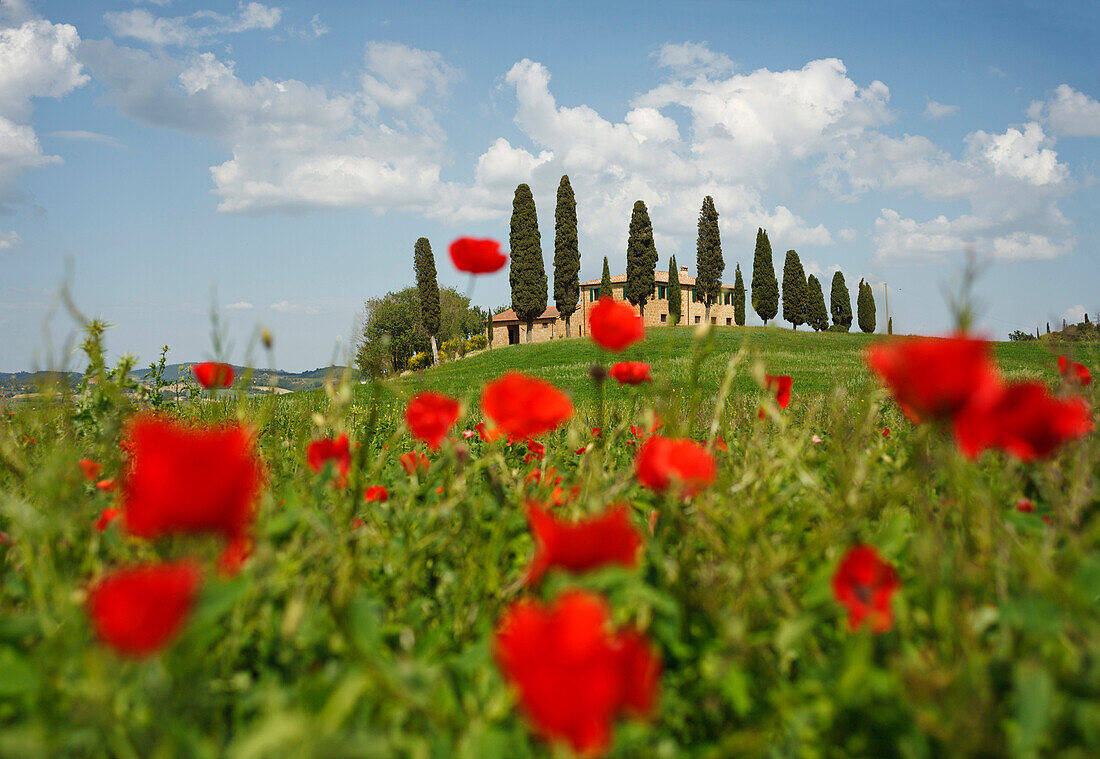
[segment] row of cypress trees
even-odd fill
[[[527,184],[518,185],[514,194],[509,237],[511,261],[509,276],[513,308],[519,320],[526,323],[526,342],[532,339],[533,322],[547,309],[547,283],[533,194]],[[783,318],[795,328],[806,323],[816,330],[827,330],[831,312],[834,330],[849,331],[852,321],[850,297],[842,274],[838,270],[832,280],[831,311],[826,311],[821,284],[813,274],[807,278],[795,250],[788,250],[783,275]],[[554,301],[565,323],[567,337],[571,336],[571,318],[579,303],[579,254],[575,197],[567,174],[562,176],[558,187],[555,214],[554,269]],[[643,201],[637,200],[632,211],[627,244],[627,275],[623,296],[644,314],[644,306],[656,289],[655,269],[658,259],[648,209]],[[709,324],[711,306],[721,298],[721,279],[724,269],[717,213],[712,196],[705,196],[698,218],[696,293],[705,306],[705,319]],[[751,304],[765,325],[778,314],[780,294],[767,233],[762,227],[757,233],[751,285]],[[435,337],[440,321],[439,293],[434,262],[427,238],[419,238],[414,249],[414,261],[424,323],[431,336],[433,359],[439,360]],[[859,327],[868,333],[875,330],[875,306],[870,287],[861,280],[857,300]],[[673,255],[669,263],[669,310],[671,324],[679,323],[683,309],[678,266]],[[735,323],[745,325],[745,288],[739,264],[736,268],[733,297]],[[599,295],[611,295],[611,281],[608,261],[605,256]]]

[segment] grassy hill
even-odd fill
[[[679,329],[650,329],[644,341],[611,359],[588,339],[559,340],[548,343],[499,347],[401,379],[402,386],[410,390],[433,389],[459,397],[473,398],[481,385],[511,368],[547,379],[570,393],[578,403],[591,399],[594,391],[587,370],[596,361],[632,360],[650,362],[655,376],[666,379],[675,387],[687,380],[695,347],[695,329]],[[858,333],[817,333],[770,327],[724,328],[715,328],[714,349],[704,363],[700,376],[703,387],[718,387],[728,356],[745,344],[763,360],[767,373],[792,375],[795,394],[822,394],[834,387],[857,388],[870,380],[862,356],[863,349],[883,336]],[[1017,379],[1030,378],[1053,380],[1057,377],[1057,347],[1046,341],[995,343],[995,357],[1007,376]],[[1075,344],[1070,355],[1096,370],[1100,365],[1100,344]],[[753,391],[756,386],[747,371],[738,373],[733,391]],[[623,392],[611,381],[611,393]]]

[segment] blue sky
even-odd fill
[[[242,362],[259,324],[273,330],[278,366],[296,371],[323,365],[347,352],[364,300],[413,283],[412,248],[420,235],[431,239],[442,284],[468,288],[445,258],[448,242],[462,234],[506,239],[512,194],[517,183],[529,182],[536,196],[545,258],[552,258],[554,190],[567,172],[577,193],[583,278],[598,277],[604,255],[622,272],[631,206],[640,198],[650,207],[662,267],[671,253],[694,272],[695,220],[704,194],[716,198],[728,280],[737,262],[749,280],[756,227],[768,228],[777,268],[792,247],[825,285],[839,267],[853,292],[860,277],[875,283],[882,325],[882,282],[887,283],[896,332],[941,333],[952,326],[942,291],[956,281],[968,248],[985,263],[976,291],[982,329],[994,338],[1100,312],[1098,185],[1100,169],[1100,6],[1092,3],[766,2],[242,2],[122,0],[104,3],[0,0],[0,330],[0,372],[76,363],[64,348],[75,323],[57,304],[56,291],[67,275],[77,307],[114,325],[107,338],[111,356],[132,351],[146,364],[167,343],[170,362],[211,358],[210,311],[216,301],[234,347],[229,359]],[[477,281],[473,299],[486,307],[510,301],[506,271]]]

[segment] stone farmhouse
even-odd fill
[[[644,322],[647,327],[669,326],[670,322],[668,308],[668,272],[658,269],[655,273],[656,287],[653,297],[645,303]],[[693,326],[701,323],[705,315],[705,305],[696,293],[695,285],[696,279],[687,274],[687,267],[680,267],[679,280],[682,294],[680,326]],[[526,342],[526,324],[520,321],[512,308],[494,316],[492,320],[492,347]],[[599,301],[600,278],[580,283],[580,300],[571,320],[571,332],[573,336],[583,336],[587,333],[588,311]],[[554,305],[550,305],[533,323],[532,342],[542,342],[565,337],[565,323]],[[711,307],[711,324],[727,326],[734,325],[733,286],[722,283],[720,297]],[[624,301],[625,274],[611,277],[613,298],[618,301]]]

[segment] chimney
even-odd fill
[[[680,268],[680,272],[683,273],[687,273],[688,271],[688,267],[686,266],[681,266]]]

